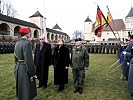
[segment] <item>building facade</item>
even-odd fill
[[[133,10],[132,6],[128,14],[125,18],[125,22],[124,23],[123,19],[118,19],[112,20],[114,21],[110,23],[111,29],[112,27],[113,33],[111,30],[109,26],[105,25],[103,28],[101,37],[97,37],[94,32],[95,28],[94,26],[95,24],[94,22],[93,24],[91,20],[88,16],[87,18],[84,22],[84,34],[85,40],[94,41],[98,42],[101,41],[117,41],[117,39],[120,39],[122,41],[126,41],[124,40],[128,38],[128,33],[131,33],[132,35],[133,31]]]
[[[59,28],[59,30],[51,29],[46,27],[46,18],[41,15],[39,11],[36,12],[36,13],[29,17],[30,18],[30,22],[29,22],[15,18],[1,14],[0,15],[0,37],[7,36],[18,37],[20,36],[19,31],[20,27],[24,26],[29,28],[30,29],[32,34],[31,37],[32,40],[36,39],[43,34],[45,35],[46,42],[47,41],[52,41],[56,42],[60,37],[64,39],[64,41],[69,41],[70,39],[70,37],[65,33],[60,30],[62,28]],[[57,23],[56,27],[58,25]]]

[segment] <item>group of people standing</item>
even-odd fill
[[[48,82],[48,78],[49,66],[52,65],[54,69],[54,85],[59,85],[57,92],[62,92],[64,89],[65,84],[69,83],[68,82],[68,68],[71,67],[72,67],[73,79],[74,84],[74,88],[73,92],[82,94],[83,92],[84,87],[85,71],[89,66],[89,57],[88,52],[84,45],[82,45],[82,41],[81,38],[76,39],[75,41],[75,45],[72,50],[70,54],[69,51],[69,50],[65,45],[63,39],[60,38],[58,41],[57,45],[54,49],[52,54],[51,44],[45,42],[45,37],[43,36],[42,35],[39,39],[39,43],[36,45],[34,55],[34,60],[32,54],[31,42],[27,39],[30,38],[30,31],[28,28],[24,27],[21,27],[19,31],[22,37],[21,37],[20,41],[17,42],[15,46],[14,52],[15,58],[15,63],[14,73],[16,80],[16,90],[17,96],[19,100],[32,100],[37,95],[36,84],[35,79],[37,78],[39,81],[38,89],[39,88],[43,87],[44,89],[47,88]]]
[[[133,35],[129,34],[129,38],[127,42],[128,42],[126,46],[124,46],[122,53],[121,51],[121,56],[122,54],[124,58],[122,64],[121,63],[122,67],[123,75],[124,77],[122,78],[128,81],[127,84],[127,86],[126,86],[128,90],[132,97],[133,95]]]
[[[6,42],[0,41],[0,54],[2,54],[13,53],[14,52],[15,42],[8,42],[4,41]]]

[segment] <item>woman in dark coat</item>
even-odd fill
[[[36,74],[39,81],[39,85],[38,88],[42,87],[43,85],[45,89],[47,87],[48,79],[49,66],[51,65],[51,45],[45,42],[45,38],[46,37],[42,36],[40,38],[39,45],[38,43],[35,49],[34,62],[37,68],[36,69]]]
[[[55,85],[59,85],[59,87],[57,91],[61,92],[62,91],[64,90],[64,85],[68,83],[68,67],[70,63],[69,50],[64,44],[64,42],[61,38],[60,40],[59,38],[58,45],[54,50],[52,59],[52,63],[54,67],[54,83]]]

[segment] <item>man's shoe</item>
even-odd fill
[[[83,89],[81,88],[80,87],[78,93],[81,94],[83,93]]]
[[[42,88],[46,89],[47,87],[47,85]]]
[[[61,93],[64,89],[59,88],[57,91],[57,93]]]
[[[64,90],[64,86],[59,86],[58,90],[56,91],[59,93],[63,91]]]
[[[77,89],[76,87],[73,92],[76,93],[79,91],[78,87]]]
[[[39,84],[37,88],[39,88],[43,87],[43,85],[39,80]]]
[[[130,94],[133,98],[133,93],[131,93]]]

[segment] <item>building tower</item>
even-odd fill
[[[47,42],[47,38],[46,25],[46,18],[41,15],[39,11],[36,12],[36,13],[29,17],[31,22],[37,25],[41,30],[39,34],[40,37],[43,33],[45,35],[45,39]]]
[[[125,18],[125,22],[126,32],[129,33],[133,34],[133,9],[132,6],[128,14]]]
[[[90,18],[89,19],[89,15],[86,20],[84,22],[84,36],[85,38],[83,39],[88,40],[92,40],[92,28],[93,24]]]

